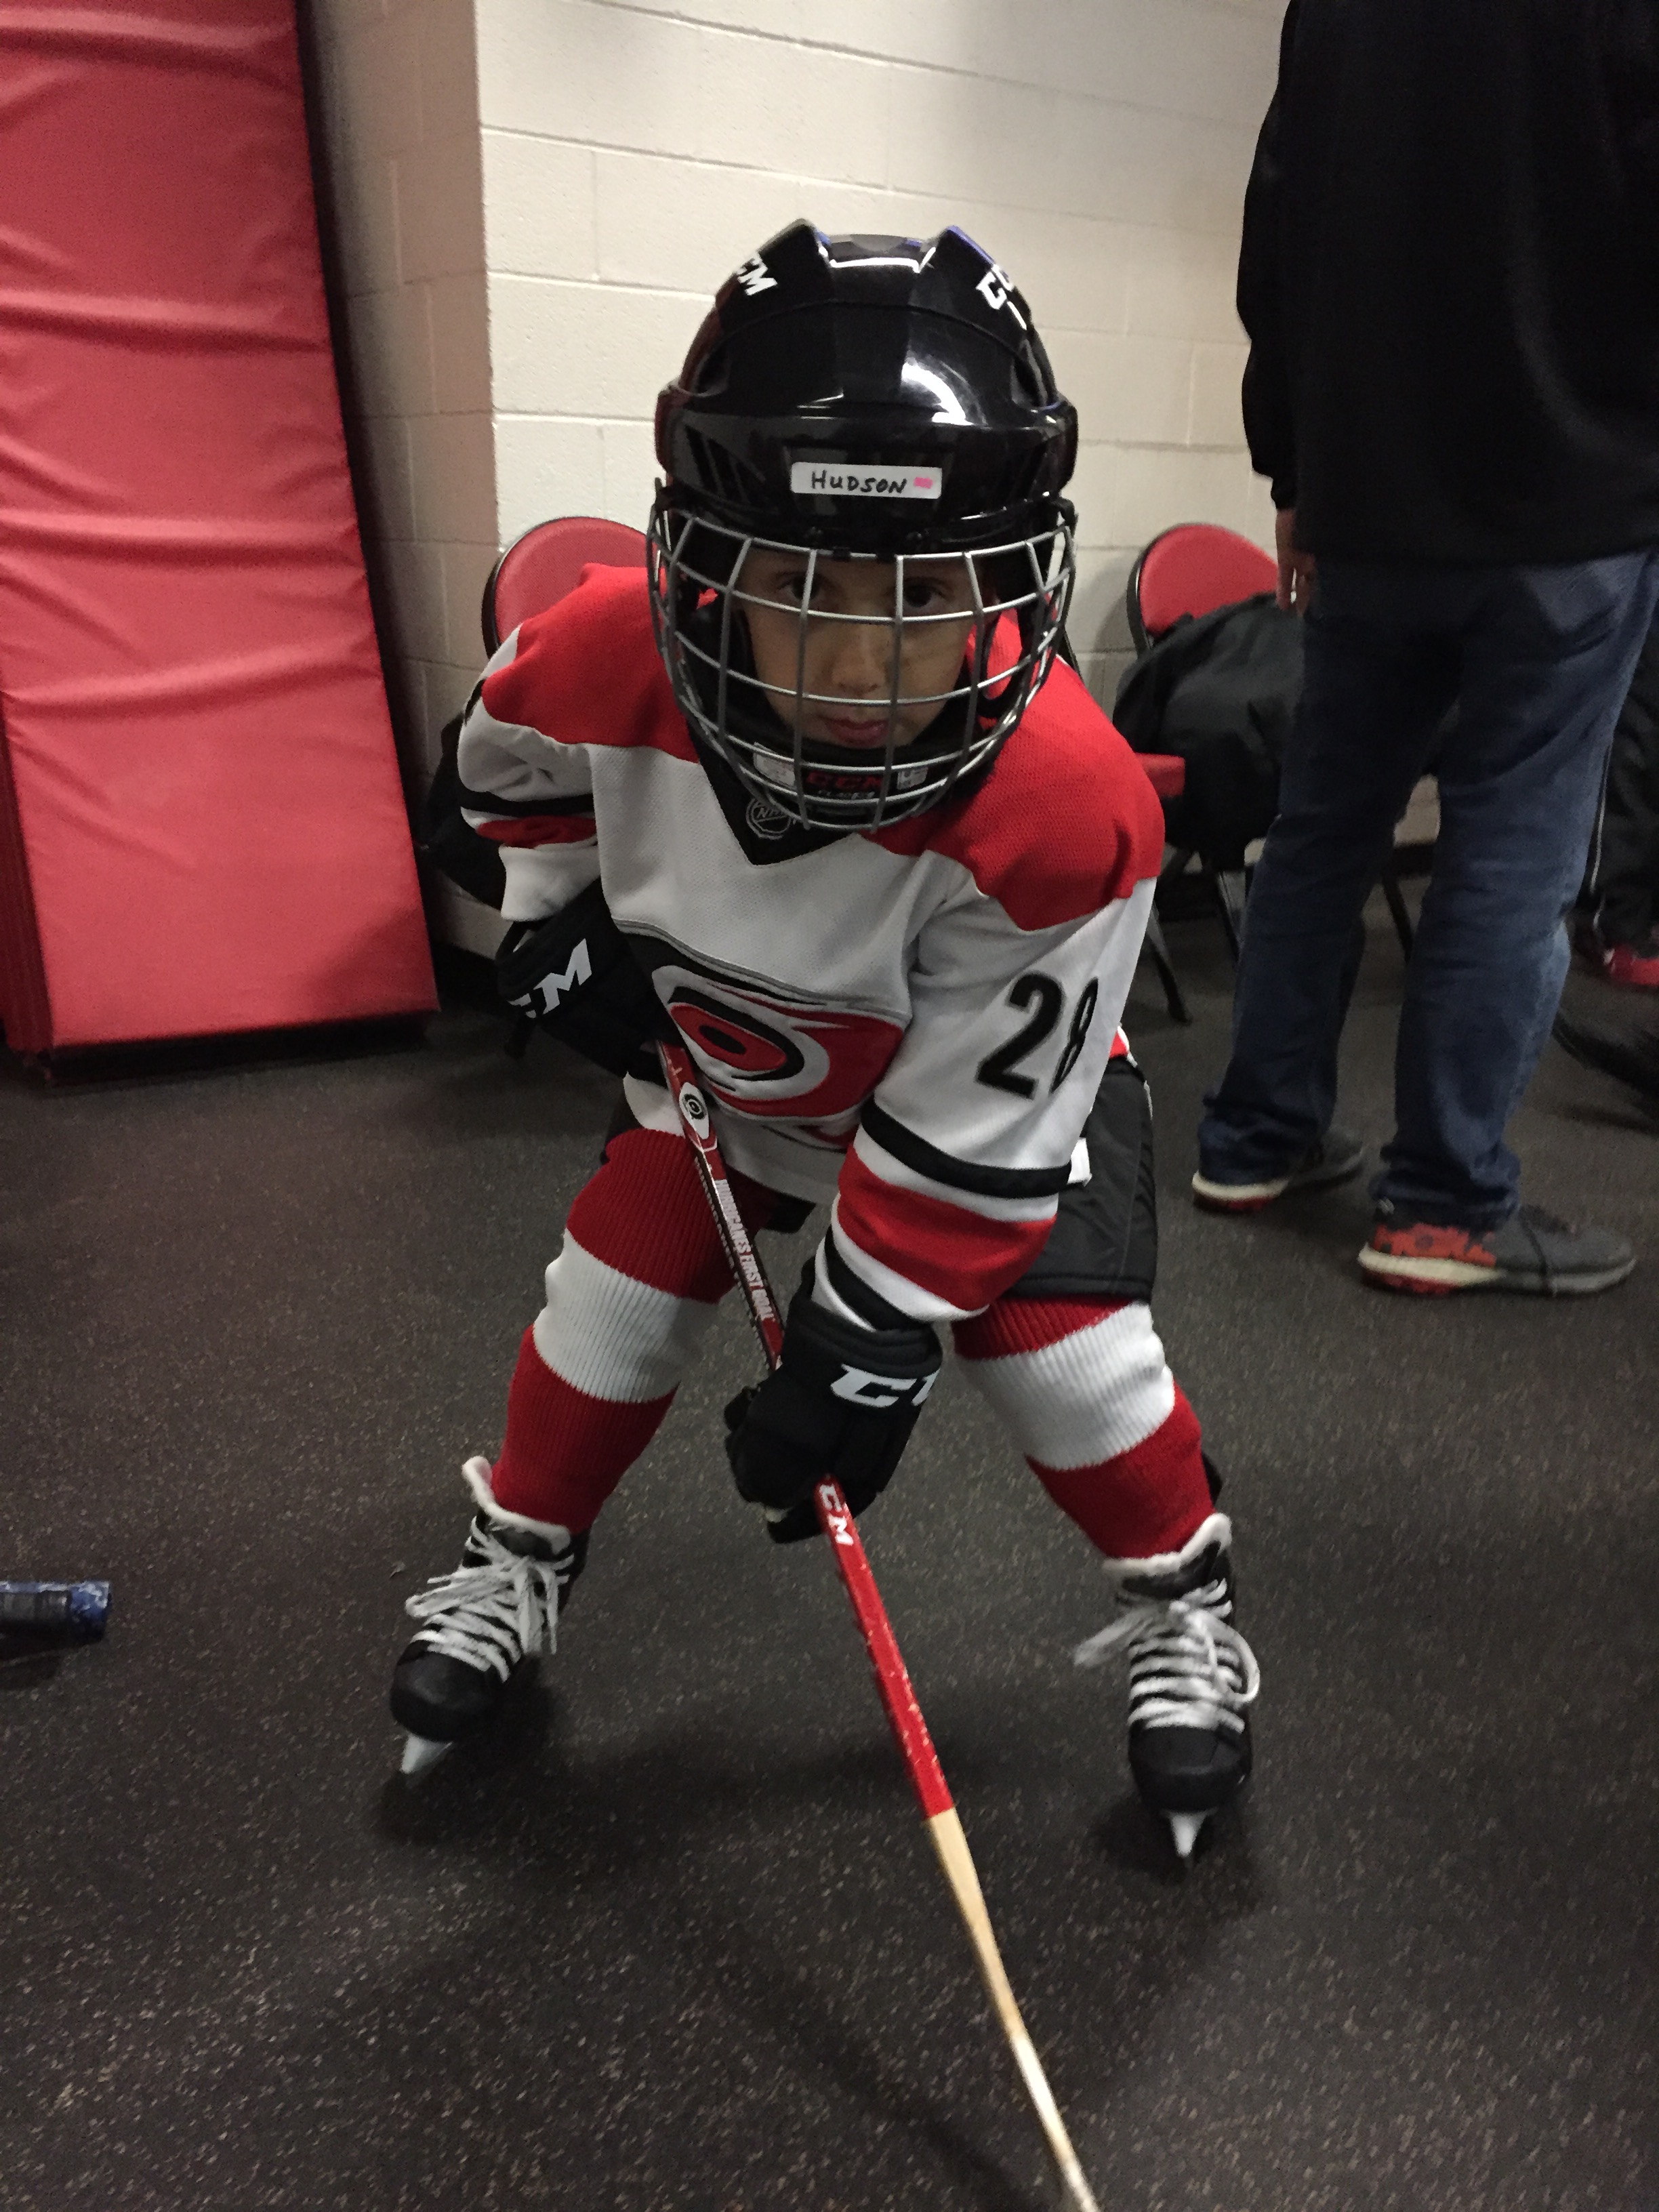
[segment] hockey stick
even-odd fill
[[[813,1490],[815,1508],[863,1636],[881,1698],[921,1808],[926,1825],[972,1942],[981,1975],[1072,2203],[1081,2212],[1099,2212],[1009,1984],[968,1844],[850,1510],[836,1483],[824,1479]],[[721,1238],[770,1367],[777,1367],[784,1333],[775,1298],[738,1206],[693,1064],[684,1047],[660,1042],[658,1047],[663,1070]]]

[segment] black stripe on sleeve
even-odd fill
[[[981,1196],[1020,1199],[1056,1195],[1068,1186],[1071,1171],[1070,1160],[1055,1168],[1025,1170],[1006,1169],[958,1160],[938,1149],[871,1101],[863,1110],[860,1122],[874,1140],[909,1169],[945,1186]]]
[[[830,1287],[856,1315],[875,1330],[915,1329],[915,1319],[891,1304],[857,1276],[842,1254],[832,1226],[823,1241],[825,1267]]]

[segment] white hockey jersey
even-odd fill
[[[1143,935],[1164,840],[1161,810],[1139,763],[1073,672],[1058,662],[986,778],[948,805],[875,832],[829,836],[803,832],[696,752],[655,649],[643,571],[590,568],[575,592],[509,636],[491,661],[461,732],[458,758],[469,822],[502,848],[507,919],[536,920],[556,911],[599,877],[609,906],[698,1064],[729,1164],[777,1191],[829,1204],[834,1262],[901,1312],[930,1322],[979,1312],[1019,1278],[1046,1241],[1061,1189],[1086,1169],[1079,1135],[1110,1052]],[[629,1079],[629,1105],[646,1126],[676,1127],[665,1092]]]

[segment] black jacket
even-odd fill
[[[1246,202],[1237,304],[1253,345],[1244,380],[1244,420],[1256,470],[1272,478],[1276,505],[1297,507],[1298,540],[1315,555],[1481,562],[1577,561],[1659,542],[1659,8],[1655,0],[1291,0],[1284,24],[1278,92],[1263,126]]]

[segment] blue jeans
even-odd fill
[[[1279,811],[1254,877],[1235,1002],[1231,1058],[1200,1127],[1200,1164],[1206,1176],[1237,1181],[1282,1171],[1323,1133],[1335,1105],[1338,1042],[1364,944],[1361,913],[1412,787],[1428,766],[1448,708],[1459,711],[1432,763],[1440,784],[1441,829],[1407,983],[1395,1052],[1395,1132],[1372,1195],[1407,1217],[1481,1228],[1500,1225],[1518,1205],[1519,1164],[1503,1136],[1549,1034],[1570,957],[1565,921],[1580,883],[1610,737],[1659,596],[1659,553],[1640,552],[1563,566],[1462,568],[1322,560],[1307,625],[1305,687],[1284,767]]]

